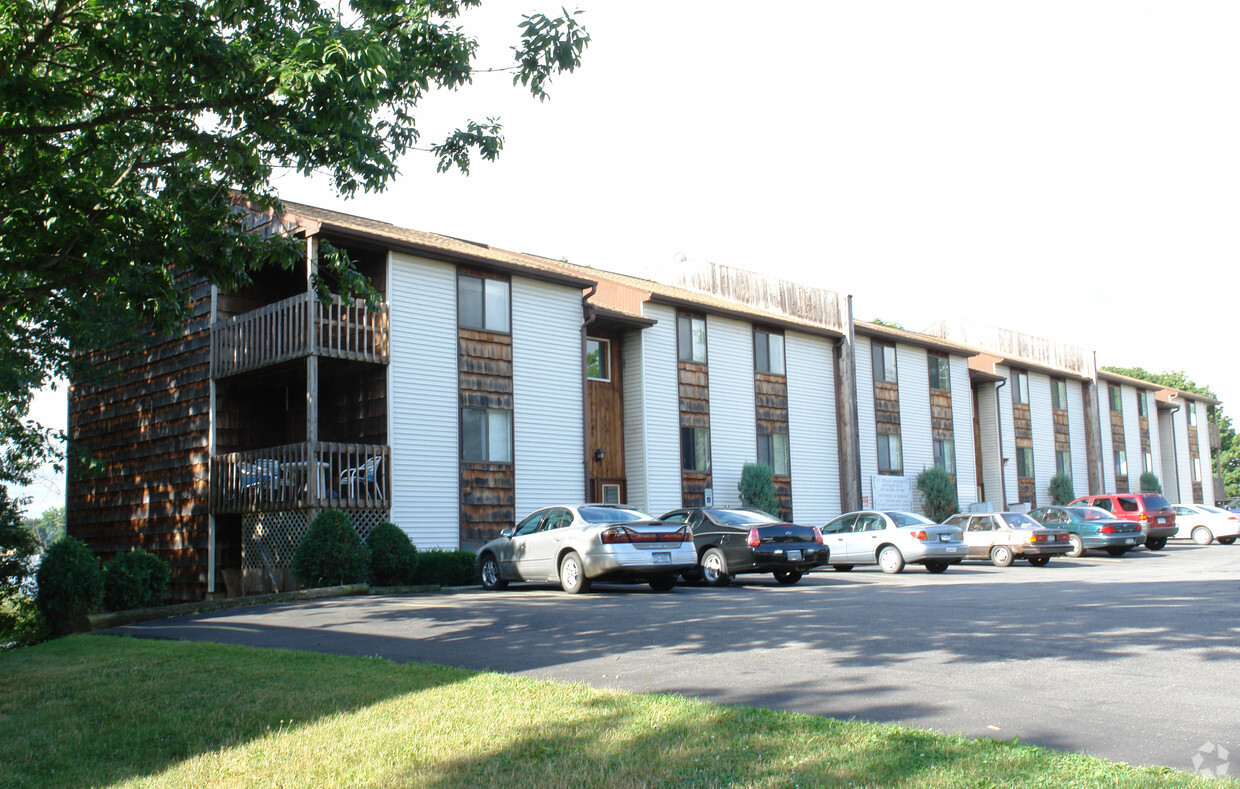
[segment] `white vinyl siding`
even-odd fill
[[[860,470],[863,494],[866,507],[869,503],[870,478],[877,474],[878,460],[871,345],[868,337],[856,336],[854,342],[854,356],[857,396],[857,415],[859,438]]]
[[[1104,494],[1116,494],[1114,444],[1112,438],[1109,385],[1103,381],[1098,383],[1098,415],[1101,438]]]
[[[927,353],[924,348],[896,344],[897,367],[899,375],[899,401],[904,475],[910,482],[915,510],[924,513],[921,500],[921,492],[916,486],[917,475],[924,469],[934,466]]]
[[[1089,463],[1085,423],[1084,393],[1080,382],[1075,380],[1067,380],[1067,387],[1069,435],[1071,455],[1073,491],[1078,496],[1090,494],[1089,485]]]
[[[647,303],[643,308],[645,316],[658,321],[653,327],[627,333],[624,344],[623,373],[625,428],[625,457],[629,504],[657,516],[681,506],[681,485],[676,315],[674,308]]]
[[[1127,460],[1129,491],[1135,492],[1140,490],[1140,478],[1144,468],[1136,389],[1129,386],[1122,386],[1121,395],[1124,426],[1125,451]]]
[[[752,339],[752,326],[748,323],[709,315],[707,319],[707,336],[709,363],[709,400],[712,452],[712,476],[714,500],[717,507],[740,504],[738,485],[743,465],[756,460],[757,442]],[[794,480],[797,469],[793,465]]]
[[[1035,497],[1038,506],[1050,505],[1049,483],[1056,471],[1055,452],[1055,437],[1051,395],[1051,376],[1037,372],[1030,372],[1028,377],[1030,390],[1029,394],[1031,427],[1033,437],[1034,459]]]
[[[977,501],[977,489],[975,447],[973,436],[972,388],[969,376],[967,358],[950,355],[949,360],[953,418],[953,425],[958,502],[962,511],[968,511],[969,505]]]
[[[1207,407],[1206,403],[1198,403],[1197,407],[1198,413],[1197,429],[1198,433],[1201,484],[1202,488],[1202,503],[1213,506],[1215,502],[1213,479],[1214,472],[1209,444],[1209,424]],[[1191,483],[1191,459],[1190,461],[1190,485]]]
[[[1152,457],[1152,470],[1158,477],[1165,492],[1167,485],[1162,458],[1162,448],[1159,412],[1156,405],[1155,393],[1147,390],[1146,395],[1148,407],[1147,411],[1150,439],[1150,449]]]
[[[1169,411],[1157,410],[1157,421],[1161,454],[1160,460],[1156,461],[1160,465],[1161,481],[1165,497],[1171,503],[1182,503],[1177,485],[1176,468],[1176,448],[1173,436],[1175,432],[1173,428],[1173,414]]]
[[[512,317],[514,476],[514,501],[517,518],[539,508],[562,502],[580,501],[585,493],[581,312],[581,295],[578,289],[515,277],[512,281]]]
[[[1003,470],[1006,498],[1003,509],[1009,509],[1009,505],[1019,501],[1019,486],[1017,473],[1018,463],[1016,455],[1013,406],[1013,376],[1010,369],[1003,365],[996,365],[995,373],[1008,378],[1008,384],[999,389],[999,420],[1001,424],[1002,456],[1008,461]]]
[[[978,412],[984,493],[984,500],[993,505],[995,510],[1000,511],[1006,509],[1003,495],[1001,459],[1003,455],[998,438],[997,412],[999,397],[996,392],[996,383],[982,383],[977,391],[978,403]]]
[[[455,266],[393,253],[390,257],[389,289],[390,319],[389,411],[392,487],[391,521],[402,528],[418,548],[458,548],[459,540],[458,363]]]
[[[839,453],[835,390],[834,345],[831,340],[792,332],[785,334],[785,350],[788,371],[788,413],[792,470],[792,506],[794,519],[801,523],[820,525],[840,513]]]
[[[1177,468],[1179,487],[1178,493],[1180,502],[1194,502],[1192,483],[1192,465],[1188,439],[1187,400],[1179,399],[1180,409],[1173,414],[1176,449]]]

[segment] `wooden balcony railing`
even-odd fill
[[[336,295],[326,304],[308,292],[254,310],[218,321],[212,326],[212,375],[222,377],[310,355],[316,355],[387,364],[389,356],[389,311],[386,304],[374,309],[368,308],[364,300],[356,299],[346,301]]]
[[[211,508],[213,513],[237,513],[329,508],[356,509],[385,509],[391,506],[390,446],[321,442],[316,444],[293,444],[214,456],[211,463]]]

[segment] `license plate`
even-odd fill
[[[792,561],[797,561],[801,560],[803,555],[801,550],[787,550],[787,558]]]
[[[1165,518],[1160,517],[1156,519],[1158,524],[1163,524],[1166,522]]]
[[[1131,545],[1135,543],[1135,539],[1130,538],[1126,540],[1125,539],[1125,543]]]
[[[671,558],[670,552],[654,552],[652,555],[654,564],[670,564]]]
[[[955,553],[957,549],[955,548],[957,547],[948,547],[946,550],[947,553]]]

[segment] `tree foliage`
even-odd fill
[[[66,535],[65,507],[54,507],[46,510],[37,518],[25,518],[23,523],[44,550]]]
[[[1057,505],[1065,505],[1072,501],[1075,497],[1074,486],[1071,477],[1066,474],[1061,472],[1054,475],[1049,482],[1049,492],[1051,499],[1051,503]]]
[[[1161,484],[1156,474],[1152,472],[1146,471],[1141,474],[1139,480],[1139,488],[1140,492],[1161,494],[1163,492]]]
[[[741,503],[745,506],[757,508],[777,518],[781,517],[779,511],[779,504],[775,489],[771,467],[763,463],[744,463],[738,487]]]
[[[279,233],[247,233],[239,203],[262,211],[279,207],[272,179],[277,170],[328,174],[340,195],[382,190],[397,175],[402,155],[421,150],[437,158],[439,169],[469,170],[472,156],[493,160],[504,147],[499,120],[468,121],[441,140],[424,143],[416,119],[420,103],[435,91],[464,89],[474,80],[477,43],[458,23],[461,12],[481,0],[354,0],[338,3],[292,0],[10,0],[0,5],[0,417],[0,482],[27,482],[31,471],[52,457],[51,432],[26,417],[33,393],[57,378],[84,379],[93,369],[76,366],[71,351],[112,345],[178,327],[187,313],[180,277],[203,279],[227,289],[242,285],[254,268],[275,263],[290,265],[301,252]],[[556,18],[533,12],[519,21],[510,72],[514,84],[544,100],[553,75],[574,71],[590,38],[573,12]],[[344,257],[328,255],[319,262],[346,291],[365,290]]]
[[[1226,496],[1240,496],[1240,443],[1236,437],[1236,431],[1229,417],[1225,415],[1221,402],[1212,408],[1212,419],[1217,422],[1220,439],[1220,459]],[[1108,366],[1101,369],[1151,382],[1159,385],[1216,399],[1217,397],[1209,386],[1199,385],[1188,377],[1183,371],[1173,371],[1158,373],[1152,373],[1140,367],[1124,367]],[[1221,499],[1225,493],[1216,493],[1216,497]]]
[[[959,512],[958,495],[955,481],[950,473],[940,466],[932,466],[922,470],[918,475],[916,481],[917,487],[922,494],[922,503],[926,516],[939,523]]]

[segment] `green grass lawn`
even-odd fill
[[[387,661],[195,643],[80,635],[0,655],[0,787],[138,786],[305,787],[331,786],[678,787],[906,786],[911,787],[1072,786],[1238,786],[1164,769],[1140,768],[1005,742],[976,741],[895,727],[704,703],[663,695],[633,695],[494,674],[422,665],[398,665]]]

